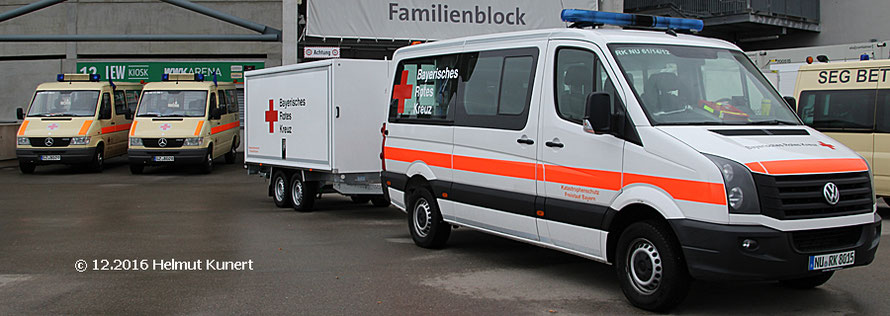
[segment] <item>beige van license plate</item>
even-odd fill
[[[174,161],[174,156],[154,156],[154,161],[157,162],[170,162]]]
[[[40,158],[43,161],[57,161],[61,160],[61,156],[59,155],[41,155]]]

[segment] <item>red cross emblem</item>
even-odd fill
[[[274,102],[271,98],[269,101],[269,110],[264,112],[265,114],[265,121],[269,123],[269,133],[274,133],[274,122],[278,122],[278,111],[273,110]]]
[[[60,126],[56,123],[54,123],[52,124],[47,126],[49,130],[54,130]]]
[[[160,126],[161,131],[162,130],[165,131],[170,128],[173,127],[168,123],[166,123]]]
[[[400,84],[393,87],[393,99],[398,99],[398,113],[404,113],[405,100],[412,98],[412,93],[413,85],[408,85],[407,81],[409,74],[409,70],[404,70],[401,75],[401,79]]]

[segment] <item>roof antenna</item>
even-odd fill
[[[678,35],[674,29],[670,28],[669,27],[666,31],[667,34],[672,35],[676,37],[678,36]]]

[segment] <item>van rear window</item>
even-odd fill
[[[874,130],[875,99],[877,91],[869,89],[862,89],[858,90],[827,90],[805,91],[801,92],[798,110],[800,116],[806,124],[820,130],[847,130],[868,132]]]

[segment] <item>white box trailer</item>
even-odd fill
[[[332,190],[352,197],[357,203],[371,201],[377,206],[389,205],[380,182],[382,137],[381,128],[387,112],[388,61],[344,59],[332,59],[245,72],[245,163],[249,173],[271,178],[269,192],[276,204],[281,207],[291,206],[300,211],[311,210],[316,195],[324,190]]]

